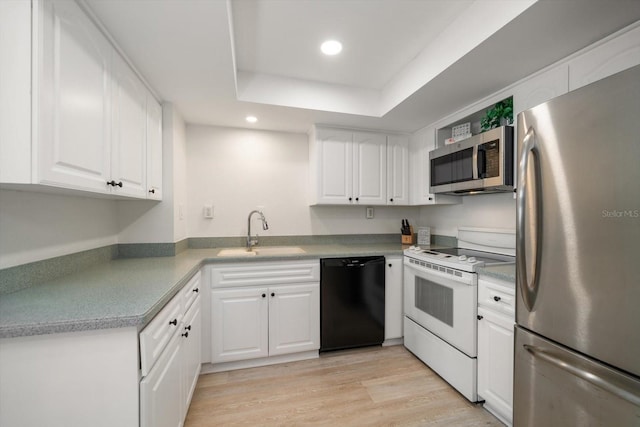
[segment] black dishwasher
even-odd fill
[[[381,256],[368,256],[370,257],[330,258],[321,259],[321,346],[320,351],[326,351],[381,344],[384,340],[385,296],[385,258]]]

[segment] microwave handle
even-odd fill
[[[477,150],[477,160],[476,160],[478,179],[484,179],[486,176],[486,150],[483,148],[478,147],[480,146],[476,146]]]
[[[473,147],[472,162],[472,178],[475,180],[479,179],[478,178],[478,145],[474,145]]]

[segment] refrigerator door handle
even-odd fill
[[[539,195],[540,187],[540,172],[537,157],[536,135],[534,130],[531,126],[523,139],[523,147],[519,164],[519,172],[517,192],[517,225],[516,248],[519,255],[517,259],[517,278],[525,306],[531,312],[536,301],[538,290],[538,265],[541,233],[540,228],[541,204]],[[536,157],[533,169],[533,182],[527,182],[526,178],[529,167],[529,161],[532,156]],[[528,239],[531,243],[531,253],[527,253],[526,236],[527,231],[533,234]],[[529,215],[528,222],[529,226],[525,223],[525,211]],[[524,202],[528,197],[533,207]],[[531,262],[529,271],[527,261],[530,257]],[[533,184],[534,188],[528,188]]]
[[[596,365],[592,362],[587,362],[566,352],[561,353],[556,351],[526,344],[523,344],[524,349],[533,356],[569,373],[637,406],[640,406],[640,387],[637,381],[631,379],[622,374],[616,373],[607,368]]]

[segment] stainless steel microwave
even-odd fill
[[[513,126],[503,126],[473,136],[469,138],[434,150],[429,153],[430,167],[430,193],[459,195],[504,192],[513,191],[514,160],[513,143]]]

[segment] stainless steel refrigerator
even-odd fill
[[[514,389],[514,426],[640,426],[640,65],[549,101],[518,115],[517,251],[517,288]]]

